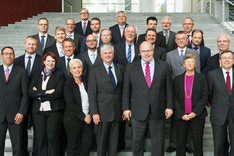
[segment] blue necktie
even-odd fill
[[[198,50],[198,47],[194,47],[193,49]]]
[[[109,70],[109,76],[112,82],[112,84],[115,91],[116,86],[116,82],[113,74],[111,68],[113,67],[109,66],[108,68]]]
[[[131,63],[131,45],[127,45],[129,46],[128,51],[127,59],[128,63]]]
[[[183,63],[183,51],[185,50],[180,50],[181,54],[180,53],[181,60],[182,65]]]
[[[43,34],[41,37],[41,43],[40,41],[41,45],[41,50],[43,51],[45,47],[44,45],[45,39],[44,41],[45,36]]]
[[[27,68],[28,75],[30,75],[31,69],[31,58],[33,57],[29,56],[28,55],[28,60],[26,70]]]

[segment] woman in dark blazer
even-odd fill
[[[64,97],[66,102],[66,106],[64,116],[64,124],[65,130],[67,134],[68,143],[67,148],[67,156],[75,156],[76,152],[80,145],[81,145],[80,152],[80,156],[89,156],[92,145],[93,135],[93,124],[91,119],[91,115],[89,113],[89,104],[87,90],[87,84],[83,81],[81,77],[83,69],[82,63],[81,60],[77,59],[72,59],[69,64],[70,68],[70,72],[72,73],[73,77],[67,80],[64,85]]]
[[[174,78],[175,99],[175,103],[174,116],[176,121],[177,141],[177,149],[176,156],[186,156],[185,147],[188,134],[188,130],[191,129],[194,147],[194,156],[203,156],[203,133],[205,121],[205,117],[207,116],[206,105],[208,101],[208,88],[207,81],[205,75],[195,72],[196,61],[196,57],[192,54],[187,54],[184,58],[184,66],[187,71],[183,74],[178,76]]]
[[[65,106],[65,102],[63,96],[64,75],[62,72],[55,70],[55,65],[57,61],[57,58],[55,54],[51,52],[47,52],[43,57],[43,62],[42,60],[44,66],[43,71],[39,73],[34,75],[30,84],[29,91],[29,95],[34,99],[32,108],[33,118],[33,124],[35,132],[38,148],[38,156],[59,156],[61,152],[61,141],[60,137],[62,132],[63,124],[63,114]]]

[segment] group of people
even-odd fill
[[[165,130],[165,120],[171,118],[170,144],[166,151],[171,152],[176,151],[176,156],[185,156],[187,151],[197,156],[203,156],[203,136],[205,121],[207,115],[206,106],[211,106],[210,120],[212,125],[214,142],[214,156],[224,156],[228,155],[230,145],[230,155],[234,155],[234,133],[233,122],[234,104],[232,91],[234,54],[229,48],[230,42],[229,36],[225,34],[220,34],[217,39],[218,53],[211,57],[210,49],[204,46],[203,30],[193,29],[194,25],[193,19],[189,17],[185,18],[183,24],[183,30],[176,32],[170,31],[171,21],[170,17],[165,16],[161,22],[163,31],[156,31],[158,21],[156,17],[148,17],[146,21],[147,31],[137,37],[136,26],[126,23],[127,17],[124,11],[117,12],[116,16],[117,24],[107,29],[101,29],[101,21],[96,16],[89,21],[89,11],[83,7],[80,12],[81,21],[77,23],[71,18],[66,20],[65,27],[56,26],[54,36],[48,35],[49,21],[45,18],[39,18],[38,23],[39,33],[25,38],[25,54],[15,58],[14,48],[7,46],[2,48],[1,55],[4,64],[0,66],[1,87],[0,92],[0,155],[4,155],[5,138],[7,129],[9,130],[14,156],[29,156],[27,128],[32,124],[34,130],[33,155],[44,156],[62,156],[66,152],[68,156],[80,155],[85,156],[89,155],[95,141],[98,156],[108,155],[113,156],[125,148],[125,132],[126,120],[131,120],[132,151],[134,156],[144,156],[144,144],[147,131],[150,130],[151,144],[151,152],[153,156],[164,156]],[[190,143],[193,142],[193,149]]]

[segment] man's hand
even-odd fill
[[[166,119],[170,118],[172,116],[173,112],[173,110],[171,109],[166,109],[165,111],[165,115]]]
[[[197,116],[196,115],[194,112],[191,112],[188,116],[189,119],[192,119]]]
[[[22,122],[24,115],[19,113],[17,113],[14,120],[15,122],[15,124],[20,124]]]
[[[48,90],[44,93],[47,94],[52,94],[55,90],[56,89],[51,89],[49,90]]]
[[[93,117],[93,121],[95,125],[98,125],[99,121],[100,123],[100,118],[99,114],[94,114]]]
[[[84,121],[88,124],[92,123],[91,122],[91,115],[89,114],[87,114],[84,119]]]
[[[186,113],[183,117],[182,115],[182,119],[186,121],[189,121],[190,119]]]
[[[129,120],[130,120],[131,114],[131,110],[125,110],[123,113],[126,119],[127,118]]]

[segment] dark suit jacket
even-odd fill
[[[192,113],[193,111],[196,115],[197,116],[193,119],[200,118],[205,118],[207,115],[206,107],[208,100],[208,86],[206,76],[199,73],[195,72],[193,85],[192,92]],[[185,73],[175,77],[174,82],[175,103],[174,116],[176,120],[182,119],[181,118],[184,114],[185,116],[185,110],[184,83],[184,79]]]
[[[84,37],[82,35],[74,33],[74,40],[76,48],[76,52],[78,52],[74,55],[78,55],[80,52],[81,44]]]
[[[46,48],[47,48],[53,45],[55,41],[54,37],[48,34],[48,35],[45,46],[44,51],[45,49]],[[38,34],[32,35],[37,38],[38,44],[38,49],[37,47],[36,53],[42,56],[44,53],[41,48],[40,40],[39,36],[39,32]]]
[[[57,70],[55,70],[51,75],[49,79],[45,90],[42,90],[42,79],[43,77],[40,72],[34,75],[31,82],[29,86],[29,96],[34,99],[32,108],[32,112],[34,113],[38,113],[39,111],[40,106],[41,102],[49,101],[50,102],[52,111],[55,111],[60,110],[65,108],[65,102],[63,96],[64,78],[64,74],[61,72]],[[49,90],[51,89],[55,89],[54,93],[45,95],[46,90]],[[36,91],[32,88],[35,87],[38,89]],[[40,98],[41,100],[37,99]]]
[[[75,82],[74,78],[72,77],[71,76],[64,84],[64,97],[66,104],[65,111],[67,112],[71,112],[76,116],[77,116],[80,121],[84,121],[85,116],[86,116],[82,110],[82,106],[81,95],[79,87]],[[85,86],[86,91],[87,91],[87,87],[86,83],[83,82],[83,83]]]
[[[3,65],[1,65],[0,68],[0,82],[1,86],[0,93],[0,122],[3,122],[6,118],[6,121],[10,123],[15,123],[14,119],[17,113],[23,114],[24,116],[27,115],[28,105],[28,79],[26,71],[23,68],[13,65],[12,71],[11,71],[7,82],[6,83]]]
[[[88,88],[89,92],[88,93],[89,96],[90,112],[91,115],[95,114],[99,114],[101,122],[106,122],[119,121],[121,120],[122,112],[122,108],[121,104],[122,100],[122,95],[123,75],[124,71],[122,67],[118,64],[114,64],[115,71],[117,79],[117,85],[115,90],[114,91],[113,86],[110,78],[105,68],[103,63],[99,65],[90,70],[89,77]]]
[[[36,73],[42,72],[41,71],[43,67],[42,62],[42,56],[41,56],[37,54],[36,54],[34,62],[32,67],[31,72],[29,76],[29,80],[31,80],[32,76]],[[19,66],[25,69],[25,54],[20,56],[14,60],[14,64],[17,66]]]
[[[219,59],[220,55],[220,53],[218,53],[216,54],[211,57],[210,58],[208,62],[207,68],[207,72],[211,70],[212,70],[216,69],[220,67]]]
[[[85,37],[89,35],[90,34],[92,34],[92,31],[90,27],[90,22],[89,20],[86,28],[85,34],[83,34],[82,24],[81,20],[80,22],[76,23],[76,26],[74,30],[76,34],[79,34]]]
[[[125,36],[123,35],[122,39],[121,37],[121,33],[120,32],[119,25],[117,24],[114,25],[109,28],[111,30],[112,34],[112,40],[111,41],[113,44],[114,46],[116,44],[125,42]],[[125,29],[126,27],[126,26],[129,24],[125,24]]]
[[[122,104],[123,110],[131,110],[132,116],[135,120],[139,120],[142,121],[147,120],[148,114],[151,109],[152,119],[159,120],[165,118],[165,109],[168,108],[173,109],[173,88],[172,81],[168,64],[166,62],[159,60],[155,60],[155,64],[154,75],[152,83],[149,89],[142,70],[141,59],[128,65],[127,65],[124,82],[122,98],[123,98]]]
[[[44,50],[44,54],[43,55],[48,52],[53,52],[57,57],[58,59],[60,57],[59,54],[56,44],[56,42],[51,46],[49,47]]]
[[[175,37],[176,33],[174,32],[169,30],[169,36],[168,43],[166,44],[165,45],[165,48],[167,52],[171,51],[177,48],[177,44],[175,42]],[[161,31],[159,32],[157,33],[163,36],[163,31]],[[166,43],[166,40],[165,38],[165,44]]]
[[[232,82],[232,90],[230,96],[227,89],[226,84],[222,70],[222,68],[218,68],[214,70],[208,72],[207,76],[209,89],[209,103],[211,104],[210,119],[211,123],[221,126],[226,122],[227,116],[229,109],[231,110],[233,121],[234,119],[234,95],[233,91],[234,85],[233,87],[234,82]],[[233,77],[231,78],[234,78],[234,74],[232,75]],[[230,107],[229,105],[230,103]]]
[[[156,35],[156,40],[155,45],[158,46],[165,48],[166,46],[166,41],[164,36],[158,33]],[[144,33],[145,34],[140,34],[138,37],[137,44],[141,45],[140,44],[144,41],[145,41],[145,38],[146,34]]]
[[[82,53],[89,50],[88,49],[88,48],[86,44],[86,38],[88,37],[85,37],[82,42],[81,44],[80,53]],[[99,48],[102,44],[102,41],[100,37],[99,40]]]
[[[115,53],[114,59],[115,63],[117,63],[123,66],[123,67],[127,67],[126,66],[128,63],[126,56],[126,42],[122,43],[120,43],[114,46],[114,52],[115,50],[114,55]],[[139,59],[140,58],[139,54],[139,50],[138,45],[135,44],[134,46],[135,52],[135,56],[133,62]]]
[[[202,46],[200,46],[200,64],[201,72],[202,74],[206,74],[207,72],[207,67],[209,60],[211,56],[211,53],[209,48]],[[192,45],[191,44],[188,46],[187,47],[192,49]]]

